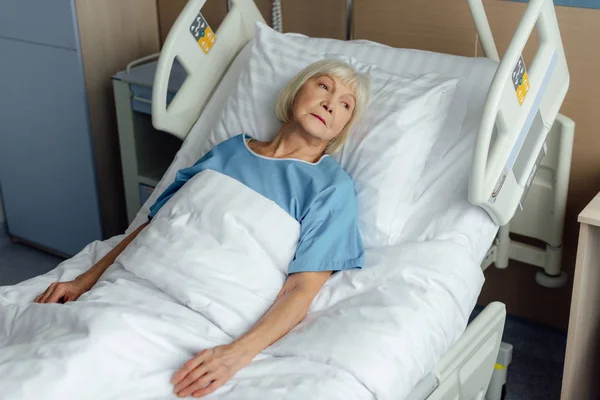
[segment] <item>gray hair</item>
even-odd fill
[[[285,87],[280,94],[275,105],[275,112],[278,119],[283,123],[289,122],[291,117],[291,111],[296,95],[301,88],[309,79],[325,75],[335,77],[347,85],[354,89],[356,101],[352,116],[340,133],[340,134],[330,141],[324,152],[330,154],[335,152],[343,145],[347,138],[349,132],[356,120],[364,113],[369,99],[369,94],[370,84],[368,76],[357,71],[347,63],[341,60],[331,59],[325,59],[316,62],[308,66],[298,73]]]

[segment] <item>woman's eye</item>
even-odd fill
[[[329,90],[328,89],[327,85],[321,83],[320,86],[321,87],[325,89],[325,90]]]
[[[343,103],[343,105],[346,109],[350,109],[350,107],[348,103]]]

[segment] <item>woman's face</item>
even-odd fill
[[[324,75],[308,80],[297,93],[293,106],[293,121],[300,125],[304,131],[311,136],[324,142],[328,142],[340,134],[352,116],[356,101],[353,88],[345,85],[337,78]]]

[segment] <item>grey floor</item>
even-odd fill
[[[560,394],[567,336],[565,331],[560,330],[514,316],[508,315],[506,320],[503,341],[513,345],[513,358],[508,370],[506,400],[560,400]],[[481,309],[479,305],[473,313],[473,318]]]
[[[16,244],[7,236],[3,224],[0,224],[0,286],[16,284],[17,283],[35,276],[43,274],[49,271],[58,265],[63,259],[56,257],[21,244]]]
[[[566,333],[555,329],[514,317],[508,315],[503,340],[514,345],[513,360],[509,368],[506,400],[550,400],[559,399],[566,342]],[[55,267],[62,259],[20,244],[14,244],[5,233],[4,228],[0,226],[0,286],[14,284],[34,276],[45,273]],[[480,311],[479,306],[472,315],[476,315]]]

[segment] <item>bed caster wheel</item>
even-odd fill
[[[563,270],[559,275],[553,276],[546,274],[542,269],[536,273],[535,279],[538,284],[545,287],[550,288],[560,288],[565,286],[568,280],[567,274]]]

